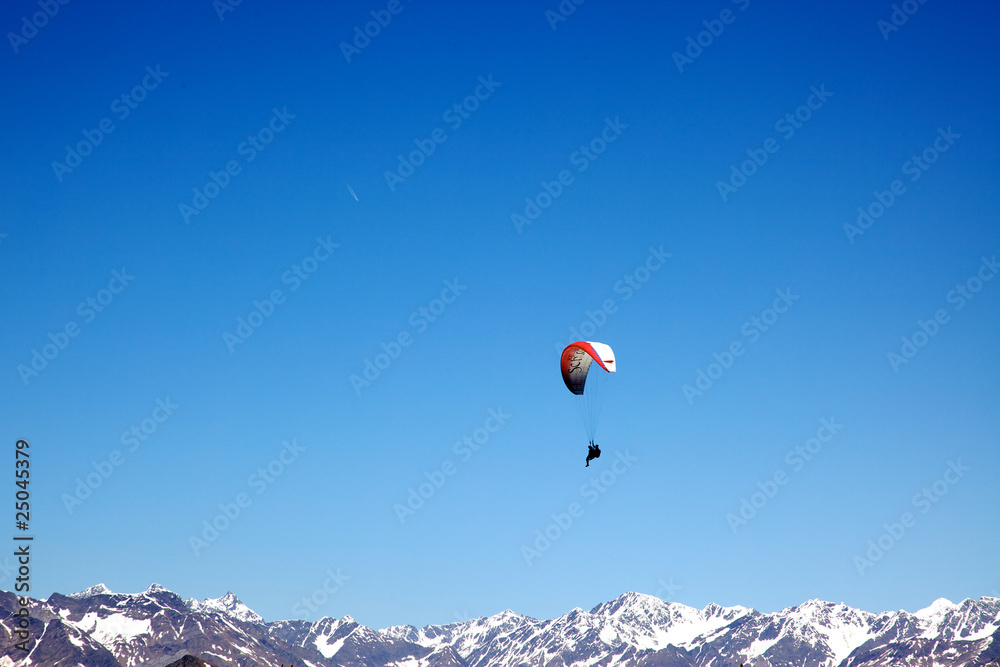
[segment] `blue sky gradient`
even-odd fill
[[[558,21],[559,3],[242,3],[68,4],[31,31],[40,4],[19,0],[0,9],[5,46],[0,240],[1,412],[6,442],[30,439],[35,598],[105,582],[114,591],[139,592],[155,581],[187,597],[218,597],[230,589],[268,620],[349,615],[368,625],[443,623],[510,609],[544,619],[634,590],[701,607],[711,602],[772,611],[817,597],[876,611],[998,594],[1000,571],[998,416],[998,107],[996,5],[978,2],[908,4],[905,23],[890,3],[583,3]],[[597,434],[605,456],[584,469],[585,433],[555,367],[573,328],[614,348],[619,364]],[[356,53],[342,47],[378,18],[386,24]],[[855,230],[859,206],[879,217]],[[412,173],[398,165],[423,146]]]

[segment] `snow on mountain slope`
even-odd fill
[[[539,621],[508,610],[494,616],[463,622],[418,629],[412,626],[398,626],[382,629],[383,633],[429,647],[452,646],[463,658],[471,655],[474,650],[494,642],[500,637],[517,633],[520,639],[558,634],[560,646],[572,649],[584,638],[592,636],[607,645],[624,645],[642,650],[658,650],[670,645],[680,646],[730,623],[751,610],[741,607],[723,608],[713,604],[700,611],[677,603],[667,603],[652,596],[628,592],[616,600],[598,605],[588,612],[578,608],[552,621]],[[538,651],[547,652],[543,646],[537,646]]]
[[[996,598],[984,598],[977,602],[966,600],[959,604],[955,604],[943,598],[939,598],[926,608],[912,614],[924,628],[920,636],[927,639],[961,639],[973,641],[992,636],[1000,626],[1000,601]]]
[[[86,589],[81,592],[70,594],[67,596],[72,598],[81,599],[98,595],[115,595],[104,583],[100,583]]]
[[[835,604],[818,600],[811,600],[798,606],[783,610],[780,614],[786,618],[795,632],[808,639],[815,635],[822,639],[829,650],[833,664],[838,664],[856,648],[871,638],[872,621],[876,618],[874,614],[853,609],[842,604]]]
[[[88,612],[83,618],[75,622],[75,626],[106,646],[114,642],[128,642],[140,635],[152,633],[152,627],[149,619],[141,619],[131,618],[122,614],[103,616],[98,612]]]
[[[309,667],[517,667],[550,665],[561,667],[729,667],[741,662],[772,667],[894,667],[907,664],[946,667],[984,666],[1000,659],[1000,598],[984,598],[953,603],[942,599],[917,612],[868,612],[816,599],[773,613],[711,604],[701,610],[637,593],[628,593],[587,610],[576,608],[552,620],[537,620],[508,610],[493,616],[439,626],[396,626],[376,632],[347,616],[314,621],[290,620],[267,623],[230,592],[221,598],[185,601],[156,583],[138,595],[115,594],[102,584],[70,596],[54,594],[47,600],[34,602],[31,629],[34,643],[28,663],[15,647],[11,624],[17,604],[13,594],[0,591],[0,667],[13,663],[44,667],[161,667],[189,653],[220,665],[300,664]]]
[[[495,636],[510,633],[527,623],[538,623],[533,619],[517,614],[509,609],[492,616],[444,625],[433,625],[418,629],[413,626],[395,626],[379,631],[384,634],[431,648],[438,648],[442,646],[451,646],[461,655],[467,655],[475,646],[489,642]]]
[[[667,603],[653,596],[629,592],[612,601],[595,606],[590,613],[613,620],[617,635],[630,644],[638,648],[658,650],[668,645],[687,646],[700,637],[710,635],[751,611],[743,607],[725,608],[712,604],[701,610],[677,603]]]
[[[975,602],[968,600],[957,606],[942,600],[915,614],[904,612],[875,614],[816,599],[769,615],[742,607],[724,608],[714,604],[700,610],[637,593],[627,593],[614,600],[595,606],[589,613],[578,608],[552,621],[539,621],[508,612],[484,619],[419,629],[407,625],[383,629],[384,633],[429,647],[451,646],[472,665],[510,665],[545,662],[558,656],[566,665],[583,665],[599,658],[590,649],[600,645],[599,653],[614,663],[650,655],[669,646],[685,650],[699,664],[765,659],[772,665],[795,664],[837,665],[861,647],[931,635],[953,638],[983,639],[996,631],[1000,614],[996,601],[988,598]],[[681,661],[686,656],[672,656]]]
[[[241,621],[260,625],[264,625],[264,619],[239,600],[230,590],[222,597],[215,599],[207,598],[201,601],[191,598],[186,603],[189,608],[194,611],[206,613],[214,611],[237,619]]]

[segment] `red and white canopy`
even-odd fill
[[[596,361],[602,369],[610,373],[616,372],[616,363],[614,354],[610,346],[597,342],[578,341],[567,346],[563,351],[561,357],[561,368],[562,376],[567,387],[573,394],[583,395],[586,381],[592,363]]]

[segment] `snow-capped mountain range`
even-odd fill
[[[13,594],[0,591],[0,667],[27,665],[42,667],[166,667],[190,654],[216,667],[298,665],[308,667],[505,667],[540,666],[735,667],[742,662],[753,667],[915,667],[1000,666],[1000,599],[985,597],[956,604],[940,598],[924,610],[873,613],[815,599],[777,613],[762,613],[749,608],[710,605],[701,610],[632,592],[587,611],[577,608],[553,620],[538,620],[509,611],[460,623],[424,627],[396,626],[377,631],[359,624],[350,617],[266,622],[230,592],[218,599],[185,600],[156,583],[140,594],[115,594],[101,584],[68,596],[58,594],[33,603],[27,654],[18,647],[15,633],[17,602]]]

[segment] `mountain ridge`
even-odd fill
[[[700,609],[631,591],[586,610],[577,607],[554,619],[536,619],[507,609],[495,615],[440,625],[398,625],[376,630],[360,624],[348,615],[311,621],[291,619],[267,622],[230,591],[218,599],[186,600],[157,583],[138,594],[116,594],[101,583],[75,594],[55,594],[32,605],[30,665],[42,667],[161,667],[190,656],[220,667],[291,664],[318,667],[514,667],[552,664],[561,667],[592,665],[686,667],[722,667],[741,663],[771,667],[811,665],[854,667],[992,665],[1000,658],[1000,599],[988,597],[956,603],[940,598],[921,610],[874,613],[814,598],[772,614],[741,606],[725,607],[711,603]],[[12,593],[0,592],[0,667],[21,663],[25,654],[14,647],[12,631],[16,601]]]

